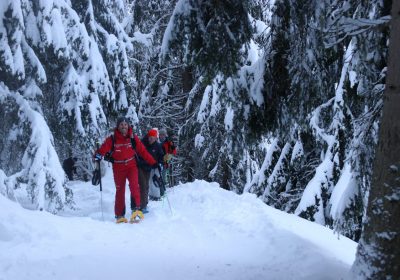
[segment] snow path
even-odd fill
[[[88,183],[71,182],[71,187],[74,191],[77,210],[65,212],[60,217],[44,212],[26,210],[0,195],[0,280],[39,279],[111,279],[220,279],[344,279],[354,259],[356,243],[344,237],[338,237],[326,228],[268,207],[253,195],[247,194],[241,196],[221,189],[217,184],[198,181],[178,186],[168,191],[168,196],[172,209],[172,214],[167,202],[149,202],[150,211],[141,224],[115,224],[113,217],[113,202],[114,188],[109,169],[104,180],[103,201],[105,221],[101,221],[99,190]]]

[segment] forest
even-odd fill
[[[391,34],[391,14],[399,10],[399,4],[388,0],[247,0],[46,0],[2,0],[0,4],[0,171],[0,193],[14,201],[21,189],[26,191],[26,204],[31,209],[38,209],[56,213],[62,209],[74,206],[74,194],[68,187],[62,164],[67,157],[77,157],[77,175],[79,180],[90,181],[93,168],[93,152],[97,143],[112,133],[117,117],[127,116],[137,135],[142,136],[151,128],[166,128],[178,147],[178,154],[173,160],[175,182],[191,182],[198,179],[219,183],[220,187],[239,194],[252,193],[267,205],[325,226],[361,244],[356,270],[361,279],[381,279],[377,271],[366,270],[367,234],[363,230],[370,199],[393,195],[390,214],[399,214],[400,187],[397,176],[389,193],[372,192],[374,164],[378,143],[389,66],[388,62]],[[397,115],[388,121],[391,147],[395,148],[399,135],[399,98],[395,97],[392,110]],[[380,228],[383,240],[399,245],[399,222],[394,222],[393,228]],[[399,275],[399,252],[386,257],[386,266]],[[400,166],[398,148],[386,150],[395,162],[388,163],[395,174]],[[398,78],[393,78],[393,96],[398,96]],[[400,75],[394,68],[393,77]]]

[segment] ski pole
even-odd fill
[[[103,204],[102,189],[102,182],[101,175],[100,162],[97,164],[99,165],[100,181],[100,196],[101,200],[100,198],[101,209],[102,217],[102,221],[104,221],[104,217]]]
[[[100,202],[102,217],[102,221],[104,221],[103,205],[102,190],[102,185],[101,170],[101,166],[100,161],[97,161],[98,166],[97,167],[99,172],[99,176],[100,180],[99,179],[100,185],[99,183],[100,187],[99,185],[100,191]],[[97,142],[97,149],[99,149],[99,142]]]
[[[158,166],[158,170],[160,174],[160,177],[162,182],[162,186],[164,190],[164,193],[165,197],[167,200],[171,214],[172,215],[173,215],[172,208],[168,197],[166,188],[165,183],[163,179],[161,173],[162,175],[161,171],[162,171],[160,166]],[[163,202],[164,204],[164,199]]]
[[[170,163],[170,168],[169,172],[170,176],[170,187],[172,188],[175,184],[173,174],[173,165],[174,164]]]

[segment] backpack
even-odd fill
[[[114,150],[114,145],[115,139],[114,141],[114,136],[113,134],[110,136],[112,141],[112,145],[111,150],[107,152],[104,156],[104,160],[109,162],[112,163],[114,162],[114,157],[113,159],[112,154]],[[135,152],[135,157],[137,160],[136,143],[136,142],[134,138],[131,138],[131,145],[133,149]]]

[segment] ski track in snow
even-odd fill
[[[221,189],[217,184],[201,181],[180,185],[168,190],[168,199],[172,207],[171,211],[167,200],[149,203],[149,212],[140,224],[115,224],[113,215],[114,185],[109,167],[103,181],[103,198],[104,222],[101,214],[99,189],[88,183],[73,181],[69,183],[73,190],[77,209],[66,211],[57,216],[44,212],[27,210],[0,195],[0,280],[47,279],[83,280],[90,279],[196,279],[244,279],[248,280],[281,279],[345,279],[355,256],[356,243],[344,237],[339,237],[330,230],[319,225],[279,211],[267,206],[251,194],[238,195]],[[126,201],[129,206],[129,190],[126,190]]]

